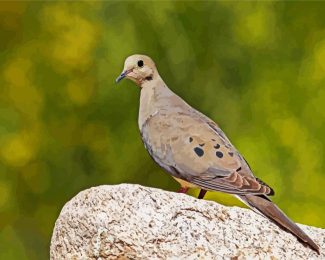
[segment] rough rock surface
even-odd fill
[[[50,253],[50,259],[214,259],[325,259],[325,230],[318,228],[300,225],[315,241],[321,248],[321,255],[317,255],[315,252],[299,243],[295,237],[279,228],[268,220],[250,210],[236,207],[226,207],[211,201],[199,200],[190,196],[137,185],[123,184],[115,186],[99,186],[81,192],[65,205],[55,225],[51,242]]]

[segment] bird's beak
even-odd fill
[[[127,74],[131,72],[133,70],[127,70],[123,72],[116,78],[115,82],[116,80],[116,84],[117,83],[127,76]]]

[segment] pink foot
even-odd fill
[[[187,193],[187,192],[189,188],[185,187],[182,187],[176,192],[181,193]]]

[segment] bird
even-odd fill
[[[206,191],[220,191],[234,195],[254,211],[264,216],[288,232],[292,233],[299,241],[308,246],[319,254],[319,247],[302,229],[286,216],[280,208],[271,201],[270,196],[274,195],[274,190],[268,185],[254,175],[248,163],[217,124],[211,119],[191,106],[169,88],[160,76],[153,60],[146,55],[136,54],[126,58],[122,72],[116,79],[116,84],[125,78],[134,82],[140,89],[140,99],[138,121],[141,137],[145,147],[154,161],[175,179],[180,185],[179,192],[186,193],[189,188],[201,188],[198,198],[203,199]]]

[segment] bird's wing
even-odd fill
[[[273,190],[259,179],[255,178],[246,162],[217,125],[213,122],[200,114],[179,112],[175,113],[166,113],[160,112],[147,119],[141,130],[142,138],[146,147],[150,154],[157,163],[177,178],[182,179],[204,189],[221,191],[233,194],[260,194],[273,195]]]

